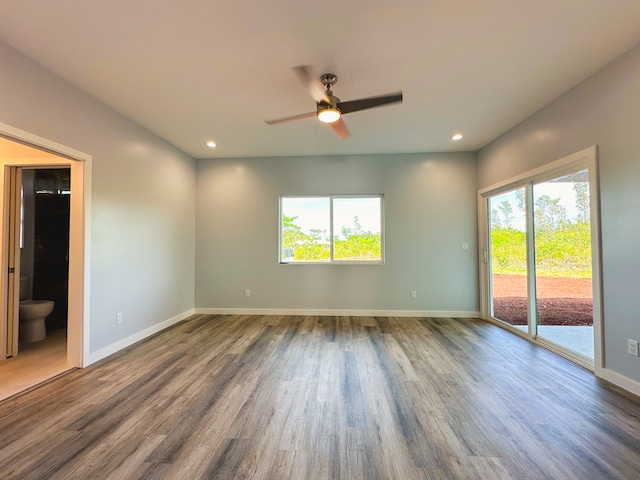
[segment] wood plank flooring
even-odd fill
[[[0,362],[0,400],[8,398],[20,392],[24,391],[65,372],[71,369],[67,363],[67,353],[66,330],[60,329],[49,333],[46,339],[32,343],[19,343],[19,355]]]
[[[76,370],[22,396],[0,403],[0,479],[17,479],[403,479],[640,479],[640,399],[596,379],[591,373],[496,326],[477,320],[412,318],[274,316],[196,316],[84,370]]]

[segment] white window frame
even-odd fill
[[[280,195],[279,202],[278,229],[278,263],[281,265],[383,265],[385,262],[385,235],[384,194],[369,194],[307,195],[302,194],[300,195]],[[288,262],[283,260],[282,255],[283,251],[282,242],[283,228],[282,230],[283,206],[283,200],[288,198],[325,198],[329,199],[329,220],[330,256],[327,261],[300,261]],[[381,255],[379,260],[344,260],[334,259],[333,203],[335,199],[363,199],[366,198],[376,198],[380,199],[380,217]]]

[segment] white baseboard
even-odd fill
[[[598,369],[596,373],[598,377],[634,394],[640,397],[640,383],[625,376],[610,370],[610,369],[602,368],[604,369]]]
[[[394,317],[440,317],[463,318],[480,318],[480,311],[428,311],[406,310],[364,310],[348,309],[344,310],[340,309],[272,309],[258,308],[254,309],[240,308],[195,308],[195,314],[240,315],[297,315],[320,316],[371,316]]]
[[[154,325],[123,339],[109,345],[101,349],[89,354],[89,362],[84,366],[87,366],[98,361],[131,345],[182,321],[196,313],[194,309],[189,310],[177,315],[162,322]]]

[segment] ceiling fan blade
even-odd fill
[[[328,97],[325,93],[325,89],[322,83],[320,82],[319,77],[310,66],[306,65],[292,67],[300,80],[316,103],[324,102],[331,103]]]
[[[341,138],[344,139],[349,138],[350,134],[342,118],[341,118],[336,121],[329,124],[333,129],[336,134]]]
[[[267,120],[264,122],[268,125],[272,125],[286,122],[305,118],[317,116],[317,112],[315,110],[314,112],[310,112],[302,114],[292,116],[269,120]]]
[[[366,98],[338,103],[337,105],[342,114],[345,114],[393,103],[401,103],[403,98],[401,91],[396,93],[380,96]]]

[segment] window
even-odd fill
[[[383,195],[361,195],[357,196],[330,196],[280,197],[280,248],[279,259],[280,263],[383,263],[384,256],[383,241]]]

